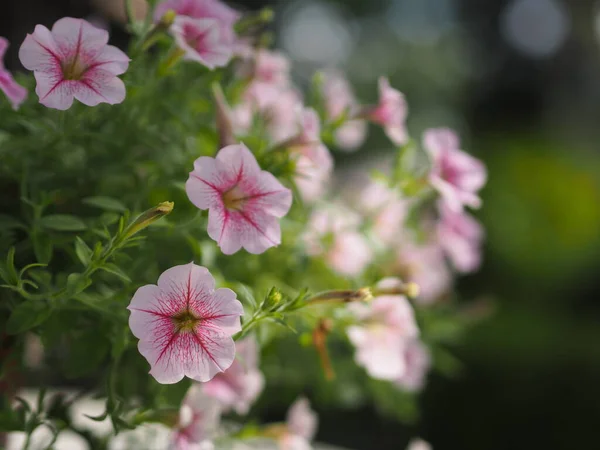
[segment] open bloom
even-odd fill
[[[27,98],[27,89],[16,82],[9,71],[5,69],[3,61],[5,53],[9,45],[9,41],[1,36],[0,39],[0,90],[2,90],[12,105],[13,109],[18,109],[21,104]]]
[[[208,396],[217,400],[225,411],[233,409],[239,414],[246,414],[252,404],[256,399],[264,387],[264,377],[258,366],[259,353],[257,344],[254,338],[249,337],[237,342],[236,348],[237,352],[237,357],[231,366],[224,372],[217,375],[211,380],[203,385],[203,392]]]
[[[339,120],[344,115],[348,116],[336,130],[334,136],[335,142],[341,149],[350,151],[356,149],[365,141],[367,129],[365,120],[350,118],[358,112],[358,104],[348,81],[339,73],[333,71],[329,71],[325,73],[323,85],[323,95],[325,103],[325,110],[328,121],[333,122]]]
[[[150,373],[159,383],[166,384],[176,383],[186,376],[199,381],[208,381],[231,366],[235,355],[235,346],[231,336],[241,330],[240,317],[243,313],[243,307],[232,290],[224,288],[215,289],[215,280],[206,268],[191,263],[170,268],[159,277],[157,285],[148,285],[138,288],[128,307],[131,312],[129,322],[132,332],[139,340],[138,349],[151,365]]]
[[[457,212],[451,209],[445,202],[441,202],[440,207],[440,221],[437,228],[439,242],[441,246],[457,271],[467,273],[475,271],[480,267],[482,258],[481,251],[481,244],[484,237],[484,231],[479,222],[465,212]]]
[[[429,178],[430,183],[440,194],[449,207],[455,211],[459,211],[465,206],[477,208],[481,206],[481,200],[477,193],[486,183],[487,175],[486,169],[483,163],[460,149],[458,137],[452,130],[445,128],[427,130],[424,134],[423,144],[430,157],[432,166]]]
[[[164,0],[157,5],[154,14],[154,19],[158,22],[168,10],[173,10],[178,16],[186,16],[199,19],[207,18],[216,20],[224,27],[232,28],[240,17],[240,13],[219,0]]]
[[[398,146],[404,145],[408,140],[408,135],[405,124],[408,111],[407,103],[403,94],[399,91],[391,87],[387,78],[381,77],[379,80],[379,103],[370,109],[367,115],[371,121],[382,126],[386,134],[393,143]]]
[[[408,202],[400,196],[399,192],[387,186],[384,182],[373,180],[363,189],[359,199],[359,204],[360,208],[366,215],[372,219],[372,228],[374,233],[385,245],[397,239],[401,232],[405,220],[408,214],[409,208]]]
[[[185,16],[177,16],[170,30],[174,36],[177,44],[184,53],[184,59],[196,61],[211,69],[224,66],[229,62],[233,54],[233,48],[232,43],[222,39],[219,23],[213,19],[197,19]]]
[[[205,395],[202,386],[198,384],[193,384],[188,391],[181,407],[179,421],[178,425],[175,429],[172,438],[172,445],[168,448],[173,448],[177,450],[196,450],[213,448],[209,439],[214,435],[217,430],[220,420],[222,411],[217,400]]]
[[[302,397],[295,401],[289,409],[287,414],[286,425],[286,432],[280,442],[280,446],[282,450],[309,450],[312,448],[310,444],[316,433],[318,421],[317,415],[310,407],[309,401],[306,398]]]
[[[412,392],[421,390],[424,384],[426,375],[431,365],[431,358],[427,348],[420,340],[416,339],[407,342],[404,348],[403,355],[405,362],[405,370],[402,376],[394,380],[396,384],[403,389]]]
[[[28,34],[19,51],[19,57],[24,67],[33,71],[37,82],[36,91],[41,103],[47,107],[63,110],[70,108],[74,98],[89,106],[94,106],[100,103],[118,104],[124,101],[126,93],[124,83],[116,76],[124,73],[128,69],[129,59],[125,53],[113,46],[107,45],[109,36],[106,31],[96,28],[84,20],[66,17],[57,21],[50,32],[44,25],[37,25],[33,34]]]
[[[360,365],[374,378],[388,380],[395,380],[403,376],[407,370],[407,366],[404,354],[407,342],[417,337],[419,333],[412,307],[406,298],[400,295],[382,295],[376,297],[368,303],[351,303],[348,308],[353,312],[357,320],[357,324],[348,327],[347,332],[350,341],[356,348],[355,361]]]
[[[224,254],[233,254],[243,247],[250,253],[259,254],[271,247],[279,245],[281,241],[281,232],[279,219],[287,214],[292,204],[292,193],[279,182],[271,173],[261,170],[254,156],[244,144],[228,146],[220,150],[215,158],[201,157],[196,160],[186,184],[186,191],[191,202],[201,209],[209,209],[208,232],[209,236],[216,241]]]
[[[312,256],[322,256],[328,265],[334,270],[342,275],[353,276],[360,274],[373,259],[373,252],[366,238],[359,231],[360,219],[356,214],[341,207],[315,209],[312,214],[308,224],[308,228],[303,237],[307,253]]]

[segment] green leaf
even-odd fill
[[[100,269],[115,275],[122,279],[123,280],[129,283],[133,282],[132,281],[127,274],[124,273],[119,267],[112,263],[107,263],[100,267]]]
[[[74,216],[62,214],[55,214],[42,217],[40,220],[40,225],[47,229],[61,231],[81,231],[86,229],[85,223],[79,218]]]
[[[6,261],[5,274],[2,278],[6,277],[5,280],[8,283],[12,285],[17,285],[19,280],[18,274],[14,264],[15,248],[11,247],[7,252]]]
[[[80,377],[95,371],[106,358],[109,352],[110,344],[106,338],[98,333],[98,328],[88,328],[70,336],[70,345],[68,351],[69,356],[64,365],[64,372],[67,377],[72,378]]]
[[[75,251],[77,256],[83,265],[87,267],[90,264],[92,256],[92,251],[88,245],[77,235],[75,243]]]
[[[100,196],[94,196],[85,198],[81,201],[85,204],[99,208],[108,211],[120,212],[124,212],[127,208],[123,203],[116,199],[110,197]]]
[[[31,235],[31,239],[33,244],[34,252],[39,263],[44,264],[48,264],[52,258],[53,252],[53,244],[51,238],[45,234],[36,233]]]
[[[9,319],[6,325],[6,330],[8,334],[16,334],[21,333],[39,325],[46,321],[52,313],[52,308],[46,301],[27,301],[20,304],[13,310]]]
[[[0,214],[0,229],[4,230],[8,229],[21,228],[25,228],[24,224],[15,218],[11,216],[3,214]]]
[[[70,296],[74,296],[85,290],[91,283],[91,279],[82,275],[84,274],[78,273],[70,273],[67,278],[67,292]]]

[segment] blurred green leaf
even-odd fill
[[[127,209],[125,205],[120,201],[111,197],[99,196],[85,198],[81,201],[85,204],[99,208],[108,211],[119,212],[123,212]]]
[[[30,300],[19,304],[12,312],[6,326],[6,330],[8,334],[16,334],[24,332],[41,324],[48,319],[51,314],[52,310],[51,306],[45,301],[36,301]]]
[[[86,229],[86,225],[82,220],[77,217],[69,215],[59,214],[55,214],[42,217],[39,222],[41,226],[47,229],[59,231],[82,231]]]
[[[75,251],[77,256],[81,262],[84,266],[88,266],[90,264],[92,256],[92,251],[86,243],[77,235],[75,243]]]

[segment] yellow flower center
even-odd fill
[[[222,198],[224,206],[229,210],[236,211],[241,211],[248,197],[237,187],[239,186],[235,186],[222,194]]]
[[[200,320],[199,318],[195,316],[192,312],[186,310],[179,313],[172,317],[172,320],[177,329],[178,332],[188,332],[193,331],[196,325]]]
[[[71,60],[65,61],[62,65],[63,76],[65,80],[80,80],[83,76],[87,68],[85,64],[81,61],[77,53]]]

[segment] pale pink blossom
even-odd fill
[[[398,190],[390,188],[384,181],[372,180],[369,183],[362,191],[359,198],[359,208],[371,219],[373,232],[384,244],[388,244],[398,239],[403,230],[403,226],[409,210],[409,204],[407,200],[402,197]]]
[[[232,43],[222,39],[220,25],[215,19],[197,19],[186,16],[177,16],[170,30],[174,36],[178,46],[184,51],[184,59],[195,61],[211,69],[226,66],[233,56],[233,48]]]
[[[15,110],[24,102],[27,96],[27,89],[22,86],[15,81],[12,75],[4,66],[4,57],[10,41],[0,36],[0,90],[2,90]]]
[[[431,304],[448,292],[452,285],[452,275],[446,263],[442,248],[435,242],[431,242],[420,244],[415,243],[410,239],[406,239],[401,243],[398,253],[398,262],[399,268],[404,280],[416,283],[419,287],[419,295],[416,300],[420,303],[425,304]]]
[[[366,137],[367,125],[365,120],[351,118],[358,113],[358,103],[349,83],[340,73],[333,71],[329,71],[324,74],[323,88],[322,93],[324,98],[326,117],[329,122],[337,122],[344,114],[347,118],[338,127],[334,133],[334,139],[337,146],[344,150],[352,151],[357,149],[364,141]]]
[[[361,219],[354,213],[342,207],[328,207],[314,210],[309,220],[307,230],[303,236],[303,240],[306,246],[307,253],[312,256],[321,256],[331,268],[342,275],[349,276],[359,275],[373,259],[373,252],[368,241],[358,229]]]
[[[482,256],[481,247],[484,236],[484,231],[479,222],[465,212],[457,212],[451,209],[444,201],[439,205],[440,215],[440,220],[437,229],[439,243],[457,271],[464,273],[468,273],[476,271],[480,267]]]
[[[373,122],[381,125],[389,138],[395,145],[400,146],[406,144],[409,138],[406,127],[406,119],[408,111],[408,107],[404,95],[399,91],[391,87],[387,78],[381,77],[379,80],[379,103],[375,106],[369,109],[367,116]]]
[[[243,307],[232,290],[224,288],[215,289],[215,280],[206,268],[191,263],[173,267],[167,270],[159,277],[157,285],[147,285],[139,288],[134,295],[128,308],[131,312],[129,322],[132,332],[139,340],[138,349],[151,365],[150,373],[159,383],[170,384],[178,382],[185,376],[200,381],[208,381],[231,366],[235,356],[235,346],[231,336],[241,330],[240,317],[243,313]]]
[[[221,406],[217,400],[206,395],[203,390],[203,386],[199,384],[193,384],[188,391],[180,409],[179,423],[175,429],[172,438],[172,444],[169,448],[176,450],[199,450],[202,448],[210,448],[210,440],[216,433],[220,420],[222,411]]]
[[[405,390],[412,392],[421,390],[425,382],[425,379],[431,365],[431,359],[430,354],[426,346],[419,340],[415,339],[407,342],[404,348],[403,355],[405,362],[405,370],[402,376],[401,376],[394,381],[398,386]]]
[[[406,450],[433,450],[432,446],[428,443],[423,440],[419,439],[413,439],[409,444]]]
[[[286,215],[292,204],[292,193],[279,182],[271,173],[261,170],[254,156],[244,144],[226,146],[218,152],[216,158],[201,157],[196,160],[186,184],[186,191],[191,202],[199,208],[209,210],[208,225],[208,235],[217,242],[224,254],[233,254],[243,247],[250,253],[259,254],[281,243],[281,231],[279,219]]]
[[[253,337],[249,337],[236,343],[236,348],[237,352],[235,361],[226,371],[215,376],[214,378],[203,385],[203,392],[208,396],[217,400],[224,410],[226,412],[233,408],[237,413],[243,415],[248,412],[252,404],[260,394],[264,386],[264,376],[258,367],[259,349],[256,341]]]
[[[424,134],[423,144],[431,159],[431,171],[429,177],[430,183],[439,193],[448,206],[455,211],[459,211],[465,206],[477,208],[481,206],[481,200],[477,193],[485,185],[487,177],[486,169],[483,163],[460,149],[458,136],[452,130],[445,128],[427,130]]]
[[[269,50],[263,48],[256,50],[253,61],[251,64],[251,75],[254,81],[257,82],[286,88],[291,84],[290,75],[290,68],[291,66],[289,58],[281,52]]]
[[[100,103],[118,104],[124,101],[126,93],[125,84],[116,76],[125,73],[129,64],[129,57],[116,47],[107,45],[109,36],[106,31],[96,28],[84,20],[66,17],[57,21],[50,32],[44,25],[37,25],[33,34],[28,34],[19,51],[19,57],[24,67],[33,71],[37,82],[36,92],[42,104],[51,108],[66,110],[72,105],[74,98],[89,106],[94,106]]]
[[[315,436],[318,424],[318,418],[316,414],[310,407],[308,399],[301,397],[296,400],[291,406],[288,411],[286,421],[286,431],[280,441],[281,450],[308,450],[312,449],[310,443]]]
[[[404,353],[407,342],[418,337],[419,333],[412,307],[406,298],[400,295],[382,295],[376,297],[368,303],[353,303],[349,305],[349,309],[355,316],[357,323],[347,328],[347,333],[350,341],[356,348],[355,360],[360,366],[364,367],[369,375],[374,378],[388,380],[395,380],[403,376],[408,368]]]

